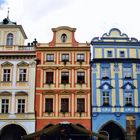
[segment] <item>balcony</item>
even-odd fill
[[[12,46],[0,45],[0,49],[1,53],[3,51],[14,51],[12,52],[17,51],[35,51],[35,47],[31,46],[22,46],[14,45]]]

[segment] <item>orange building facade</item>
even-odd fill
[[[53,34],[53,40],[48,43],[38,43],[36,50],[37,61],[36,84],[36,131],[40,130],[46,127],[50,124],[67,123],[79,124],[86,128],[86,129],[91,130],[91,112],[90,108],[91,102],[90,103],[91,98],[90,71],[90,47],[88,43],[78,43],[75,39],[75,30],[77,29],[65,26],[62,26],[57,28],[52,28]]]

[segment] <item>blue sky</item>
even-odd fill
[[[0,0],[0,8],[1,6],[5,1],[6,0]]]
[[[5,3],[1,2],[4,0],[0,0],[0,21],[7,16],[7,10],[10,6],[10,20],[18,22],[16,23],[22,25],[28,37],[27,43],[31,41],[35,38],[37,38],[38,42],[50,42],[52,39],[52,33],[51,29],[60,26],[68,26],[72,27],[77,28],[76,35],[76,40],[80,42],[90,42],[93,37],[100,36],[108,31],[112,28],[118,28],[123,32],[121,33],[126,33],[130,37],[135,37],[140,41],[140,20],[139,16],[140,10],[139,6],[140,4],[140,0],[5,0]]]

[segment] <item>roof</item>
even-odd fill
[[[6,19],[5,17],[1,23],[0,21],[0,28],[19,28],[21,32],[24,37],[24,39],[27,39],[27,37],[22,26],[23,25],[17,25],[16,22],[12,22],[8,17]]]

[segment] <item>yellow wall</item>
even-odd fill
[[[102,48],[95,48],[95,58],[102,58]]]

